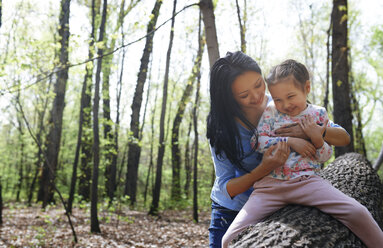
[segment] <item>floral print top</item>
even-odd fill
[[[257,144],[256,150],[263,153],[271,146],[276,144],[280,141],[287,141],[289,137],[276,137],[274,131],[280,127],[295,123],[299,123],[300,118],[310,115],[320,125],[324,123],[328,118],[326,110],[322,107],[310,104],[308,104],[307,108],[298,115],[293,117],[282,113],[277,110],[273,102],[271,102],[266,108],[260,120],[257,128],[258,130],[258,138],[254,135],[251,139],[251,145],[254,149]],[[304,158],[299,154],[292,150],[285,164],[271,172],[268,176],[278,179],[285,180],[293,179],[294,178],[305,175],[313,175],[320,171],[322,163],[326,162],[332,155],[332,147],[325,142],[323,146],[317,149],[316,154],[316,160],[313,160],[308,157]],[[331,126],[329,121],[327,126]]]

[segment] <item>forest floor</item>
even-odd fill
[[[44,212],[39,205],[28,207],[21,205],[12,205],[4,208],[2,215],[3,223],[0,227],[0,247],[137,247],[208,247],[208,229],[210,218],[210,212],[205,212],[199,213],[199,223],[195,223],[192,219],[192,211],[171,210],[167,210],[160,213],[160,217],[149,216],[146,212],[134,211],[130,210],[116,211],[99,210],[98,216],[100,224],[101,234],[92,234],[90,231],[90,219],[89,206],[83,209],[75,208],[71,217],[77,236],[78,242],[74,243],[73,235],[64,210],[59,207],[48,207]]]

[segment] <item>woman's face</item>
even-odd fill
[[[231,87],[234,98],[239,105],[241,109],[244,113],[248,113],[248,111],[254,110],[258,110],[262,105],[264,101],[265,97],[265,84],[261,74],[253,71],[247,71],[236,78]]]

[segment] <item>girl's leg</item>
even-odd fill
[[[350,230],[364,242],[367,247],[372,248],[379,248],[383,247],[383,233],[378,225],[366,207],[365,207],[354,199],[346,195],[334,187],[327,181],[317,176],[313,176],[305,179],[303,176],[300,182],[301,186],[294,191],[293,195],[287,196],[294,200],[294,203],[316,207],[322,211],[331,215],[337,219],[350,229]]]
[[[225,208],[214,202],[212,204],[211,220],[209,230],[209,247],[212,248],[221,248],[222,238],[229,226],[231,224],[238,213],[239,212],[235,211]]]
[[[222,247],[227,247],[234,238],[243,230],[250,225],[255,224],[259,222],[274,212],[286,205],[281,199],[280,192],[282,192],[281,187],[282,189],[284,181],[268,178],[264,178],[265,182],[260,188],[255,188],[253,192],[246,203],[240,211],[230,226],[225,234],[222,239]]]

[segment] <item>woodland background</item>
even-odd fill
[[[336,148],[335,156],[351,151],[362,153],[379,169],[381,159],[379,155],[383,142],[382,113],[383,41],[383,21],[380,17],[383,10],[383,4],[378,1],[258,1],[234,0],[230,1],[140,0],[52,0],[48,1],[26,0],[9,1],[0,0],[0,169],[3,204],[5,208],[16,205],[20,208],[31,206],[45,210],[50,207],[63,209],[68,220],[77,209],[85,209],[92,233],[101,233],[100,224],[105,223],[105,218],[98,219],[100,212],[116,211],[116,205],[127,211],[137,210],[158,217],[164,210],[189,211],[189,218],[198,223],[200,214],[210,210],[210,188],[214,180],[214,170],[206,137],[206,118],[209,108],[208,76],[211,62],[228,51],[242,50],[256,60],[266,75],[270,67],[287,58],[293,58],[305,63],[312,75],[312,90],[310,102],[327,107],[331,119],[345,127],[353,137],[353,144],[344,148]]]

